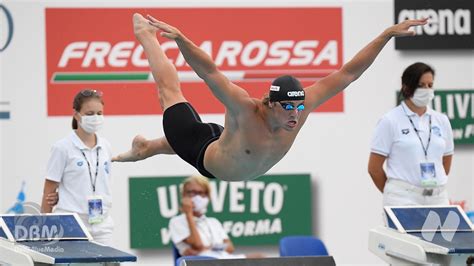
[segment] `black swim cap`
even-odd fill
[[[270,89],[269,98],[271,102],[284,101],[296,101],[305,99],[305,93],[299,81],[294,77],[289,75],[285,75],[277,78],[272,83]]]

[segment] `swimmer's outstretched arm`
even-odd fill
[[[423,25],[427,23],[427,19],[419,19],[415,20],[407,20],[388,28],[361,50],[348,62],[339,70],[322,79],[316,83],[304,89],[306,93],[305,105],[309,107],[309,111],[314,109],[344,89],[351,83],[360,77],[363,73],[374,61],[377,56],[386,44],[392,37],[409,36],[415,35],[415,32],[409,30],[410,27]]]
[[[143,160],[149,157],[160,154],[175,154],[174,150],[171,147],[165,137],[157,138],[159,139],[147,140],[142,135],[137,135],[133,140],[132,144],[132,148],[128,151],[124,153],[114,156],[112,159],[113,162],[131,162],[136,161]]]
[[[197,46],[176,28],[150,16],[146,16],[150,20],[150,24],[161,30],[160,35],[169,39],[175,40],[187,63],[191,66],[198,76],[204,80],[218,100],[223,103],[228,111],[233,112],[238,112],[242,110],[249,110],[249,105],[254,104],[246,90],[232,83],[217,67],[209,55]]]

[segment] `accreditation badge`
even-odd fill
[[[421,164],[420,162],[421,178],[421,185],[424,187],[432,187],[437,186],[436,173],[435,164],[432,162],[422,162]]]
[[[94,196],[96,195],[88,197],[88,213],[89,215],[88,220],[89,224],[97,224],[102,222],[103,220],[103,197],[101,196]]]

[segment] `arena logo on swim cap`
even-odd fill
[[[280,91],[280,86],[271,85],[270,90],[271,91]]]
[[[287,94],[288,97],[304,97],[305,95],[304,91],[288,91]]]

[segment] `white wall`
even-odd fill
[[[323,239],[338,264],[377,264],[382,262],[367,250],[368,230],[382,223],[381,194],[375,189],[366,170],[371,133],[378,119],[394,105],[394,94],[399,87],[401,73],[406,66],[416,61],[423,61],[434,66],[437,72],[436,86],[442,88],[474,88],[474,56],[472,51],[400,52],[394,50],[394,44],[391,40],[370,69],[344,93],[345,113],[327,113],[311,115],[288,155],[268,173],[274,174],[278,173],[311,172],[313,179],[315,233]],[[70,117],[47,117],[46,106],[46,75],[44,7],[59,6],[146,6],[150,7],[169,6],[189,6],[193,1],[116,1],[117,5],[67,1],[11,1],[4,1],[15,18],[15,36],[9,48],[0,55],[1,99],[11,101],[11,121],[0,121],[0,212],[5,210],[13,204],[22,181],[27,181],[27,201],[40,202],[45,168],[51,145],[70,132]],[[115,247],[138,254],[140,262],[158,265],[172,265],[170,252],[166,250],[138,251],[129,249],[128,176],[184,175],[195,173],[194,169],[175,156],[160,156],[137,163],[114,164],[114,206],[112,214],[116,222]],[[393,22],[393,1],[315,1],[305,0],[296,2],[293,6],[334,6],[343,8],[343,53],[345,61],[349,60],[355,53]],[[114,152],[128,150],[132,137],[139,133],[151,138],[162,135],[161,116],[108,116],[102,134],[112,143]],[[448,188],[453,200],[465,199],[474,210],[474,153],[471,147],[456,148]],[[257,2],[248,0],[225,3],[214,1],[200,1],[200,5],[211,6],[269,6],[266,1]],[[262,250],[270,255],[277,255],[277,248],[273,247],[238,248],[242,252]],[[204,115],[203,120],[223,123],[223,115]],[[289,1],[272,1],[273,6],[287,6]]]

